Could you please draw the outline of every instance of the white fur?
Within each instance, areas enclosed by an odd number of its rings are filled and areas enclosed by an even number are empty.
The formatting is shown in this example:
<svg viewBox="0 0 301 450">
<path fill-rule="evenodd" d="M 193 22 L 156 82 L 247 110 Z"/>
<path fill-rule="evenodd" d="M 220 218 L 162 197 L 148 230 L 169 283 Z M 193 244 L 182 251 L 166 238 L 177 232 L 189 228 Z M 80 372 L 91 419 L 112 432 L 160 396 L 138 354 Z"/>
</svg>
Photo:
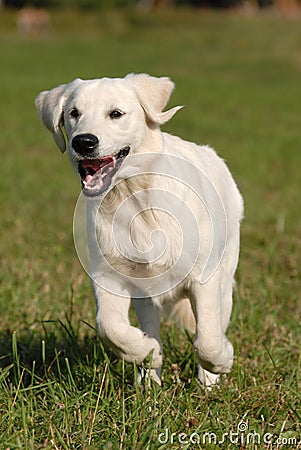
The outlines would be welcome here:
<svg viewBox="0 0 301 450">
<path fill-rule="evenodd" d="M 159 335 L 160 312 L 163 307 L 184 326 L 195 332 L 194 346 L 200 366 L 199 378 L 206 386 L 216 382 L 220 373 L 229 373 L 233 362 L 233 348 L 225 335 L 232 309 L 232 289 L 239 252 L 239 227 L 243 212 L 242 199 L 227 167 L 211 148 L 194 144 L 163 132 L 158 127 L 170 119 L 180 107 L 163 112 L 174 86 L 168 78 L 156 78 L 143 74 L 137 75 L 131 74 L 122 79 L 75 80 L 71 83 L 41 93 L 36 101 L 41 120 L 52 133 L 59 148 L 64 151 L 66 146 L 62 126 L 65 130 L 69 146 L 69 156 L 72 164 L 76 168 L 79 157 L 71 146 L 72 138 L 80 133 L 91 133 L 99 138 L 97 157 L 110 155 L 127 146 L 131 148 L 130 153 L 113 179 L 111 189 L 104 197 L 99 211 L 93 217 L 93 202 L 88 202 L 90 210 L 88 221 L 89 234 L 93 235 L 93 229 L 97 228 L 96 234 L 102 253 L 111 266 L 123 272 L 127 277 L 138 276 L 147 277 L 147 284 L 121 281 L 110 273 L 101 271 L 103 262 L 95 248 L 94 236 L 90 236 L 90 244 L 93 285 L 97 303 L 97 323 L 100 336 L 119 357 L 139 365 L 151 352 L 151 375 L 159 384 L 162 361 L 162 346 Z M 201 233 L 201 242 L 187 242 L 193 252 L 195 245 L 201 244 L 198 258 L 189 274 L 177 286 L 173 278 L 165 280 L 173 286 L 163 294 L 148 298 L 156 287 L 152 283 L 155 277 L 172 267 L 183 252 L 181 245 L 181 226 L 161 210 L 154 208 L 143 208 L 149 193 L 159 189 L 174 194 L 191 210 Z M 223 249 L 222 227 L 218 216 L 215 234 L 218 243 L 214 249 L 220 259 L 210 277 L 202 282 L 201 277 L 210 251 L 212 224 L 209 218 L 218 214 L 217 198 L 222 202 L 227 224 L 227 239 Z M 195 191 L 177 179 L 164 175 L 165 155 L 171 156 L 177 161 L 189 161 L 171 169 L 179 172 L 179 178 L 191 179 L 201 193 L 203 202 L 198 197 Z M 149 251 L 151 234 L 159 228 L 169 239 L 169 243 L 159 258 L 153 259 Z M 117 209 L 134 193 L 137 197 L 141 213 L 137 215 L 135 202 L 128 202 L 124 214 L 118 218 L 119 242 L 115 241 L 112 225 Z M 141 262 L 135 262 L 127 256 L 127 223 L 136 216 L 130 241 L 140 250 Z M 128 317 L 131 297 L 135 297 L 135 287 L 144 292 L 145 299 L 135 299 L 134 304 L 142 330 L 131 326 Z M 109 114 L 115 108 L 125 113 L 119 120 L 111 120 Z M 70 111 L 76 107 L 82 115 L 78 119 L 71 116 Z M 186 220 L 179 207 L 174 214 L 181 220 Z M 216 191 L 216 196 L 206 184 L 205 176 Z M 194 167 L 204 175 L 198 181 Z M 101 286 L 108 284 L 112 285 L 111 293 Z M 139 203 L 138 194 L 146 192 L 144 199 Z M 135 159 L 135 155 L 145 155 L 144 159 Z M 153 197 L 151 201 L 161 201 L 159 196 Z M 131 178 L 131 173 L 142 174 Z M 119 284 L 118 289 L 114 291 L 114 284 Z M 185 258 L 189 260 L 189 251 Z"/>
</svg>

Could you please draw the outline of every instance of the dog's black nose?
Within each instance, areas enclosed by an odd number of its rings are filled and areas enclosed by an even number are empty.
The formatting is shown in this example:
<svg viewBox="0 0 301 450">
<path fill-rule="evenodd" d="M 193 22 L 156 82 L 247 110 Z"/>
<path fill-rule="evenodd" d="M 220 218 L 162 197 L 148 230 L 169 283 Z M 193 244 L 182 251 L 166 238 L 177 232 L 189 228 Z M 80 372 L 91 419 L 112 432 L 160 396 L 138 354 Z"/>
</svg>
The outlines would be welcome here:
<svg viewBox="0 0 301 450">
<path fill-rule="evenodd" d="M 98 145 L 99 141 L 97 137 L 95 135 L 91 134 L 80 134 L 75 136 L 72 140 L 72 148 L 79 154 L 83 156 L 84 156 L 92 152 L 93 152 Z"/>
</svg>

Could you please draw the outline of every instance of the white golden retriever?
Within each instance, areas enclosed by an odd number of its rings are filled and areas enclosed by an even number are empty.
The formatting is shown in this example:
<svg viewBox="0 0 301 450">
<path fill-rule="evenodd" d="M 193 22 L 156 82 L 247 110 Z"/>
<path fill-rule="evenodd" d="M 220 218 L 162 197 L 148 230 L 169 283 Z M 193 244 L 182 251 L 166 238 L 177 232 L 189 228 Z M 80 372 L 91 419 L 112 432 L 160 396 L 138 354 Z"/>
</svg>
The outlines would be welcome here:
<svg viewBox="0 0 301 450">
<path fill-rule="evenodd" d="M 63 126 L 67 137 L 70 161 L 80 176 L 84 193 L 87 198 L 88 235 L 91 264 L 90 272 L 97 304 L 97 325 L 101 339 L 122 359 L 141 365 L 148 356 L 149 374 L 159 385 L 162 362 L 162 346 L 159 335 L 160 313 L 163 309 L 183 326 L 195 333 L 194 347 L 199 363 L 199 379 L 206 386 L 216 383 L 220 374 L 229 372 L 233 363 L 233 348 L 225 335 L 232 308 L 232 291 L 239 253 L 239 232 L 243 209 L 243 201 L 236 185 L 226 165 L 211 148 L 194 144 L 161 131 L 159 126 L 170 120 L 181 106 L 162 112 L 175 85 L 166 77 L 157 78 L 144 74 L 131 74 L 121 79 L 76 80 L 39 94 L 36 104 L 42 122 L 53 134 L 56 143 L 63 153 L 66 147 Z M 131 298 L 142 329 L 130 325 L 128 316 Z"/>
</svg>

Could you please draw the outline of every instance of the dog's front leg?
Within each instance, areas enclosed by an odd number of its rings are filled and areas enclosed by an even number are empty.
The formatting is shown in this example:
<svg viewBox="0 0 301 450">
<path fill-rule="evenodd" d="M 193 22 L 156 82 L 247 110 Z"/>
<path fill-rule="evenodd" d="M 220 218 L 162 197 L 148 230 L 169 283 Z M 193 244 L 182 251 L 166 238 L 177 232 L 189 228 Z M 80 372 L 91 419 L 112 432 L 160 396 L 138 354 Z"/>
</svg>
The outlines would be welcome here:
<svg viewBox="0 0 301 450">
<path fill-rule="evenodd" d="M 147 336 L 151 338 L 155 338 L 160 344 L 161 349 L 161 353 L 163 353 L 161 340 L 160 339 L 160 308 L 155 304 L 151 298 L 144 298 L 141 297 L 133 299 L 133 303 L 140 325 L 143 332 L 147 334 Z M 143 369 L 140 370 L 138 382 L 139 382 L 145 377 L 150 376 L 157 384 L 161 385 L 161 366 L 155 369 L 150 369 L 149 373 L 145 373 Z"/>
<path fill-rule="evenodd" d="M 98 286 L 94 286 L 94 288 L 97 304 L 97 314 L 96 318 L 99 335 L 106 345 L 119 357 L 128 362 L 136 362 L 139 366 L 147 356 L 152 352 L 151 360 L 152 368 L 155 369 L 162 366 L 162 357 L 160 344 L 157 339 L 150 337 L 136 327 L 131 326 L 128 315 L 130 304 L 130 293 L 128 297 L 121 297 L 108 292 Z"/>
<path fill-rule="evenodd" d="M 228 373 L 232 367 L 233 361 L 233 349 L 232 345 L 225 336 L 222 321 L 222 307 L 221 303 L 222 299 L 220 285 L 219 274 L 217 273 L 205 284 L 201 284 L 197 282 L 192 284 L 190 296 L 192 305 L 196 320 L 196 335 L 194 345 L 200 363 L 199 372 L 199 378 L 202 383 L 208 386 L 217 382 L 218 378 L 217 374 Z"/>
</svg>

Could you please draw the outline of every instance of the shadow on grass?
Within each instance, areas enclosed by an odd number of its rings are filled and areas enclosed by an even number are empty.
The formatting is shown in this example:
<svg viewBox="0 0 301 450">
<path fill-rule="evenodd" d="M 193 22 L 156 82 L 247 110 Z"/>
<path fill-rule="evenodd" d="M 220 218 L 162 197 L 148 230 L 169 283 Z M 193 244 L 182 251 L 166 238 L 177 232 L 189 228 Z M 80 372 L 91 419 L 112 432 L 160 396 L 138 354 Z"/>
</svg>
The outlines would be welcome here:
<svg viewBox="0 0 301 450">
<path fill-rule="evenodd" d="M 0 387 L 3 380 L 15 388 L 19 386 L 25 388 L 48 381 L 63 382 L 67 379 L 81 388 L 90 383 L 95 375 L 95 371 L 102 372 L 108 366 L 116 387 L 127 384 L 132 386 L 135 382 L 136 370 L 132 364 L 125 364 L 121 361 L 108 349 L 104 347 L 97 334 L 96 329 L 84 321 L 74 322 L 67 316 L 64 321 L 60 320 L 52 320 L 40 322 L 39 331 L 28 330 L 17 334 L 8 332 L 0 334 Z M 163 330 L 165 347 L 167 351 L 166 358 L 164 362 L 163 371 L 169 381 L 173 383 L 180 373 L 182 381 L 185 385 L 189 386 L 197 371 L 196 360 L 192 347 L 192 337 L 186 332 L 180 332 L 177 327 L 170 325 L 164 325 Z M 87 328 L 83 333 L 82 324 Z"/>
<path fill-rule="evenodd" d="M 55 320 L 41 322 L 42 328 L 40 332 L 28 330 L 21 333 L 10 333 L 0 334 L 0 385 L 3 380 L 16 387 L 21 385 L 25 388 L 50 379 L 60 382 L 64 379 L 68 378 L 78 383 L 80 379 L 84 379 L 84 384 L 88 383 L 94 372 L 96 367 L 100 370 L 109 364 L 115 380 L 121 382 L 122 375 L 120 371 L 119 362 L 114 355 L 104 348 L 95 330 L 90 324 L 83 322 L 88 328 L 86 333 L 79 332 L 80 324 L 76 327 L 67 317 L 65 321 Z"/>
</svg>

